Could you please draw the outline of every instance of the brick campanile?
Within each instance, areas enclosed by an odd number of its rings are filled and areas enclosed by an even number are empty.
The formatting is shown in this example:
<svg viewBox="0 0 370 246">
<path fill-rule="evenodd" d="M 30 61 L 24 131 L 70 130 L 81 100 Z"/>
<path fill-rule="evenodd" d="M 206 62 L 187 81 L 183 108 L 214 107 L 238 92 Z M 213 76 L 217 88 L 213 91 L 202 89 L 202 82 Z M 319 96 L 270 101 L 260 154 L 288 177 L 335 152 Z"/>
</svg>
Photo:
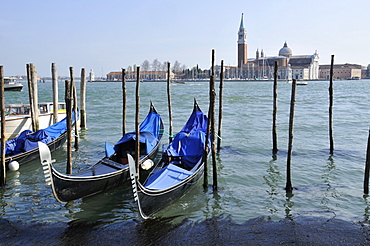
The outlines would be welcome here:
<svg viewBox="0 0 370 246">
<path fill-rule="evenodd" d="M 247 64 L 247 33 L 244 27 L 243 18 L 243 13 L 242 13 L 240 25 L 238 33 L 238 66 L 240 69 L 243 64 Z"/>
</svg>

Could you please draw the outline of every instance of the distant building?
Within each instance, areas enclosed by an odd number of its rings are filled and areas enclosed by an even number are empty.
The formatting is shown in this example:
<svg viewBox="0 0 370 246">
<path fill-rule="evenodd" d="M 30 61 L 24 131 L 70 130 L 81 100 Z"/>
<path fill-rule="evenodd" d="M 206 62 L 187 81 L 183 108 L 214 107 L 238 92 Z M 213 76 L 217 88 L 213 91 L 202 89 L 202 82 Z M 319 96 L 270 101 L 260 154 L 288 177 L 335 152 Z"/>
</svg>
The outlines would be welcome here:
<svg viewBox="0 0 370 246">
<path fill-rule="evenodd" d="M 247 64 L 248 57 L 248 53 L 247 35 L 246 31 L 244 27 L 243 14 L 242 15 L 239 29 L 238 36 L 238 68 L 242 68 L 245 64 Z"/>
<path fill-rule="evenodd" d="M 279 51 L 277 56 L 266 57 L 262 49 L 260 53 L 257 49 L 255 58 L 249 58 L 247 64 L 243 66 L 243 70 L 241 74 L 244 78 L 251 79 L 273 79 L 274 65 L 277 61 L 278 69 L 278 79 L 287 80 L 293 79 L 302 80 L 317 80 L 319 76 L 319 56 L 316 51 L 313 55 L 293 55 L 292 50 L 288 46 L 286 41 L 283 46 Z"/>
<path fill-rule="evenodd" d="M 370 65 L 369 63 L 366 69 L 366 66 L 363 70 L 364 77 L 363 75 L 362 78 L 370 78 Z"/>
<path fill-rule="evenodd" d="M 89 77 L 89 81 L 94 81 L 95 79 L 95 75 L 92 68 L 91 70 L 90 68 Z"/>
<path fill-rule="evenodd" d="M 334 64 L 333 67 L 333 79 L 338 80 L 359 79 L 363 78 L 362 77 L 361 73 L 362 67 L 363 66 L 355 64 L 351 64 L 345 63 L 347 64 Z M 330 78 L 330 69 L 331 65 L 320 65 L 319 71 L 319 79 L 325 80 L 329 80 Z"/>
<path fill-rule="evenodd" d="M 300 80 L 319 80 L 319 56 L 317 52 L 311 55 L 293 55 L 292 51 L 288 46 L 286 41 L 283 46 L 279 51 L 277 56 L 266 57 L 263 50 L 260 51 L 257 49 L 255 58 L 247 58 L 248 53 L 247 34 L 246 30 L 244 26 L 243 13 L 242 15 L 238 33 L 238 42 L 237 40 L 238 47 L 237 60 L 238 66 L 234 67 L 230 66 L 225 68 L 225 78 L 230 79 L 235 78 L 251 80 L 262 80 L 273 79 L 274 67 L 275 62 L 277 62 L 278 68 L 278 79 L 283 80 L 297 79 Z"/>
<path fill-rule="evenodd" d="M 140 80 L 167 80 L 167 71 L 140 71 Z M 121 81 L 122 79 L 122 72 L 111 72 L 107 74 L 107 81 Z M 130 71 L 126 71 L 126 80 L 136 80 L 136 78 L 137 72 Z M 170 75 L 170 79 L 174 79 L 174 74 L 171 70 Z"/>
</svg>

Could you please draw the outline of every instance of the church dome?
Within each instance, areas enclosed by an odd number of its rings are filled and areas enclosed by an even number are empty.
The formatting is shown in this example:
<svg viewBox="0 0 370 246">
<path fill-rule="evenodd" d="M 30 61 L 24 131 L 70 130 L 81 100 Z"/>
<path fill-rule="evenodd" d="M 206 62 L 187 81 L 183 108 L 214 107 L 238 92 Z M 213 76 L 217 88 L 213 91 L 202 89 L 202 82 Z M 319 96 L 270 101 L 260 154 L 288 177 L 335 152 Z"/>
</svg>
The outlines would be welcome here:
<svg viewBox="0 0 370 246">
<path fill-rule="evenodd" d="M 291 57 L 292 55 L 292 50 L 288 47 L 286 42 L 285 41 L 283 48 L 281 48 L 279 52 L 279 56 Z"/>
</svg>

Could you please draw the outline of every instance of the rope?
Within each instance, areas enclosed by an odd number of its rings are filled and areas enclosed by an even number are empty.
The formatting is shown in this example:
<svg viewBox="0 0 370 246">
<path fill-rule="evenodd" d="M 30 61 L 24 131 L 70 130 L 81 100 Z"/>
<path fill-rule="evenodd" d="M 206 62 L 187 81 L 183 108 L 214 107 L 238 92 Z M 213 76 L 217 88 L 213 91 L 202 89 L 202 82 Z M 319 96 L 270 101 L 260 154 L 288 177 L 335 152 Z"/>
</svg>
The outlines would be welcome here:
<svg viewBox="0 0 370 246">
<path fill-rule="evenodd" d="M 169 137 L 174 138 L 174 136 L 176 136 L 176 134 L 174 135 L 170 135 L 168 131 L 164 129 L 162 130 L 163 134 L 164 135 L 165 135 Z"/>
</svg>

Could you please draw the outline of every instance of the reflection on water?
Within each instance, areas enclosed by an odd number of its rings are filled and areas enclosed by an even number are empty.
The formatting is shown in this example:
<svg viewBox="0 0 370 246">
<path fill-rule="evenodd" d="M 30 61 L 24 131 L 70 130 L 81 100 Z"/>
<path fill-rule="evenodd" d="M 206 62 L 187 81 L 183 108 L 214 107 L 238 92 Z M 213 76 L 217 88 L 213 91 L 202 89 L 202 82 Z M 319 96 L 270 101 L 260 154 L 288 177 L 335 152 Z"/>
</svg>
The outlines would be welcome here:
<svg viewBox="0 0 370 246">
<path fill-rule="evenodd" d="M 322 179 L 322 183 L 327 185 L 327 187 L 322 193 L 322 198 L 323 196 L 321 203 L 323 207 L 329 210 L 330 208 L 329 204 L 331 199 L 338 196 L 336 193 L 335 185 L 334 181 L 336 177 L 335 174 L 335 170 L 336 166 L 335 165 L 333 156 L 331 154 L 328 159 L 327 164 L 323 171 Z"/>
<path fill-rule="evenodd" d="M 364 195 L 364 199 L 366 206 L 365 205 L 364 216 L 364 221 L 368 223 L 370 223 L 370 219 L 369 221 L 370 215 L 370 204 L 369 197 L 368 195 Z"/>
<path fill-rule="evenodd" d="M 294 205 L 293 199 L 292 198 L 294 197 L 293 193 L 287 193 L 286 196 L 286 200 L 284 204 L 285 210 L 285 217 L 289 219 L 293 219 L 292 209 Z"/>
<path fill-rule="evenodd" d="M 280 186 L 282 179 L 282 177 L 279 168 L 276 164 L 277 156 L 276 158 L 276 154 L 271 161 L 269 163 L 268 169 L 266 170 L 267 174 L 263 176 L 265 182 L 269 187 L 270 188 L 266 190 L 268 195 L 269 195 L 269 200 L 268 198 L 267 203 L 266 210 L 272 215 L 274 215 L 278 210 L 275 206 L 274 202 L 277 198 L 278 200 L 278 196 L 281 192 L 281 188 Z"/>
<path fill-rule="evenodd" d="M 134 208 L 134 204 L 132 200 L 132 195 L 130 192 L 130 187 L 126 185 L 119 187 L 112 190 L 89 197 L 84 198 L 66 203 L 65 208 L 70 212 L 65 216 L 70 220 L 76 222 L 94 223 L 96 222 L 105 223 L 109 223 L 113 222 L 118 219 L 121 220 L 125 220 L 135 218 L 136 216 L 132 217 L 133 212 Z"/>
</svg>

